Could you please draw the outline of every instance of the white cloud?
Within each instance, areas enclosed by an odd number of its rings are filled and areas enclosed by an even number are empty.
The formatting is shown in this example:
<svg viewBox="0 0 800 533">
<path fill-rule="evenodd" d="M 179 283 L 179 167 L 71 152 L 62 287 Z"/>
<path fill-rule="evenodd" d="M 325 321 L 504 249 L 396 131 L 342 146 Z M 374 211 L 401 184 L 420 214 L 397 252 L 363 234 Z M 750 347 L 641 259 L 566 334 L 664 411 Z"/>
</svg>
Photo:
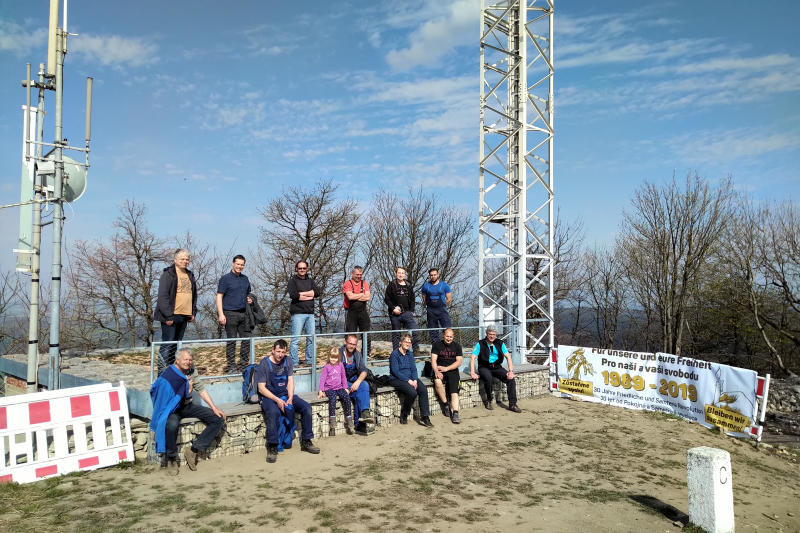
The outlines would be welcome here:
<svg viewBox="0 0 800 533">
<path fill-rule="evenodd" d="M 18 55 L 29 51 L 36 47 L 43 46 L 46 52 L 47 33 L 46 29 L 41 28 L 30 30 L 12 21 L 8 21 L 0 20 L 0 52 L 8 51 Z"/>
<path fill-rule="evenodd" d="M 751 160 L 775 152 L 797 149 L 800 145 L 800 132 L 774 132 L 761 129 L 737 129 L 724 131 L 714 130 L 699 131 L 673 137 L 666 140 L 666 146 L 679 156 L 683 162 L 691 164 L 702 164 L 731 165 L 734 161 Z"/>
<path fill-rule="evenodd" d="M 118 35 L 96 36 L 84 33 L 70 38 L 69 44 L 70 52 L 83 56 L 90 61 L 95 61 L 105 66 L 143 66 L 159 62 L 157 45 L 142 38 L 117 36 Z"/>
<path fill-rule="evenodd" d="M 456 47 L 468 44 L 474 45 L 478 34 L 479 12 L 479 3 L 475 0 L 455 0 L 449 7 L 448 12 L 441 16 L 425 22 L 409 36 L 409 46 L 403 49 L 390 51 L 386 57 L 387 62 L 391 68 L 397 71 L 406 71 L 416 66 L 435 66 L 440 58 Z"/>
</svg>

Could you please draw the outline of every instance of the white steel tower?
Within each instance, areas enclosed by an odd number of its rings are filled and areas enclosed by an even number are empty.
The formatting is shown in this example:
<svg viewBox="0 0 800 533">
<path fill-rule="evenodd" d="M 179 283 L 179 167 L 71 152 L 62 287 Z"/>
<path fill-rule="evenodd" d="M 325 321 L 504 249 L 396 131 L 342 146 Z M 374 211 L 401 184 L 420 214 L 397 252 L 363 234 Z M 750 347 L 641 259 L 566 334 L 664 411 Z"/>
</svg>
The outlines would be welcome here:
<svg viewBox="0 0 800 533">
<path fill-rule="evenodd" d="M 553 98 L 554 94 L 553 41 L 554 0 L 482 0 L 480 51 L 481 59 L 480 136 L 479 279 L 479 309 L 482 328 L 493 321 L 506 336 L 506 343 L 516 363 L 529 361 L 538 356 L 545 357 L 554 345 L 553 269 L 554 261 Z"/>
</svg>

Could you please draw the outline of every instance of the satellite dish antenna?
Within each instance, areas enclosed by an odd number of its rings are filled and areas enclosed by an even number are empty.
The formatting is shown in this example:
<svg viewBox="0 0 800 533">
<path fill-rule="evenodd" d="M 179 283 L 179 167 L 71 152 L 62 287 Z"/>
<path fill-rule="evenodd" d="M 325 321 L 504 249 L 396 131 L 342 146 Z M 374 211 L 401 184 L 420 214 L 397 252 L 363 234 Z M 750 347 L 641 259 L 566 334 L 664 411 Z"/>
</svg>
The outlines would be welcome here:
<svg viewBox="0 0 800 533">
<path fill-rule="evenodd" d="M 73 202 L 81 197 L 86 190 L 87 182 L 87 171 L 85 167 L 73 159 L 67 156 L 62 156 L 64 165 L 63 175 L 64 181 L 63 200 L 69 203 Z M 53 161 L 54 151 L 47 156 L 45 161 L 39 163 L 37 167 L 37 171 L 40 175 L 43 188 L 48 197 L 55 197 L 55 162 Z"/>
</svg>

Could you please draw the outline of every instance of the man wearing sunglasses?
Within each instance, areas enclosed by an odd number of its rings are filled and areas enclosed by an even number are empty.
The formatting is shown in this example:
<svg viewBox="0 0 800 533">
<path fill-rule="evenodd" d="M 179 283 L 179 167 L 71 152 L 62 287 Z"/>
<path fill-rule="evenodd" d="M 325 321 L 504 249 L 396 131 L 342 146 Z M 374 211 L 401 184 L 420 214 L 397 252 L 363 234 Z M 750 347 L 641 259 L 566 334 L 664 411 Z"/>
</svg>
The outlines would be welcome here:
<svg viewBox="0 0 800 533">
<path fill-rule="evenodd" d="M 301 260 L 296 263 L 295 268 L 296 274 L 289 279 L 287 291 L 291 299 L 290 308 L 292 335 L 290 346 L 290 355 L 295 367 L 299 365 L 298 347 L 301 333 L 306 332 L 306 364 L 310 364 L 313 360 L 314 346 L 313 337 L 315 325 L 314 312 L 314 298 L 320 297 L 320 292 L 314 281 L 309 274 L 309 267 L 306 261 Z"/>
</svg>

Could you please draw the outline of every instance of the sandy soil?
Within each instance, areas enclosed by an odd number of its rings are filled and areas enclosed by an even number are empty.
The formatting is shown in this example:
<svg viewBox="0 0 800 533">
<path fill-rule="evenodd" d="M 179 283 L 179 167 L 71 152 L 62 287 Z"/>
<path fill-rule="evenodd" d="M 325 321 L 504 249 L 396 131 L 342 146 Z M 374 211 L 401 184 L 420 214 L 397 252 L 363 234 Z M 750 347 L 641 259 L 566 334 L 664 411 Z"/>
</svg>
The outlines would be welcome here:
<svg viewBox="0 0 800 533">
<path fill-rule="evenodd" d="M 267 528 L 283 531 L 680 531 L 687 519 L 686 450 L 703 445 L 729 450 L 732 460 L 737 531 L 800 531 L 800 469 L 797 455 L 753 446 L 684 421 L 653 414 L 547 397 L 522 401 L 523 414 L 475 409 L 462 412 L 462 425 L 454 425 L 442 416 L 434 417 L 435 428 L 429 429 L 413 424 L 380 429 L 370 437 L 344 436 L 318 440 L 322 455 L 302 454 L 297 446 L 280 454 L 276 465 L 265 464 L 265 452 L 201 462 L 196 473 L 183 466 L 178 477 L 171 477 L 149 465 L 110 469 L 24 486 L 0 487 L 0 530 L 9 531 L 262 531 Z"/>
</svg>

